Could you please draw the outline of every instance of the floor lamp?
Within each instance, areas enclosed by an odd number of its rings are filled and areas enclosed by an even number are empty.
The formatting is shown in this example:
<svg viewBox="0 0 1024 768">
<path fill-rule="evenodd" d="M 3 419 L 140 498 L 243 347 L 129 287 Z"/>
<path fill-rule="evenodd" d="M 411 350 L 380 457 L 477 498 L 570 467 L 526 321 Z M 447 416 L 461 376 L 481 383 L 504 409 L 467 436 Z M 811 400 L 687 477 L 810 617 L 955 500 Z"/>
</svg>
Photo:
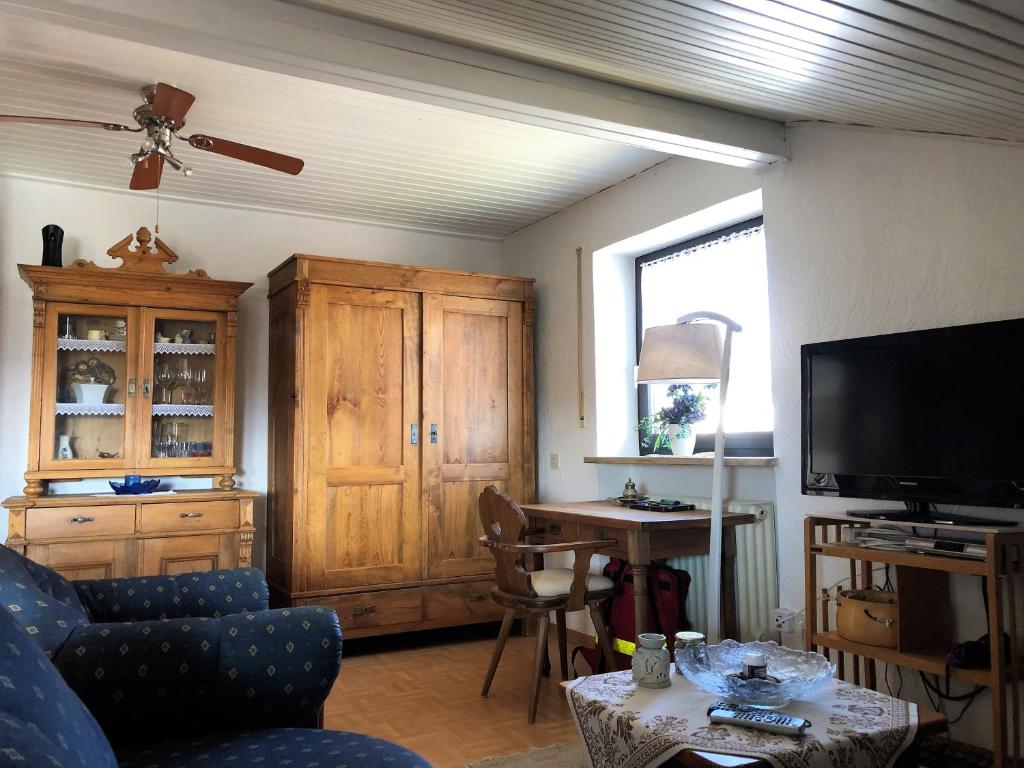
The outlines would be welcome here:
<svg viewBox="0 0 1024 768">
<path fill-rule="evenodd" d="M 637 375 L 637 383 L 719 383 L 719 412 L 715 443 L 711 501 L 711 520 L 707 588 L 707 638 L 709 643 L 717 643 L 720 639 L 722 534 L 724 463 L 724 414 L 728 387 L 732 334 L 743 329 L 738 323 L 721 314 L 701 311 L 684 315 L 673 325 L 652 327 L 645 330 Z M 719 330 L 725 328 L 724 342 Z"/>
</svg>

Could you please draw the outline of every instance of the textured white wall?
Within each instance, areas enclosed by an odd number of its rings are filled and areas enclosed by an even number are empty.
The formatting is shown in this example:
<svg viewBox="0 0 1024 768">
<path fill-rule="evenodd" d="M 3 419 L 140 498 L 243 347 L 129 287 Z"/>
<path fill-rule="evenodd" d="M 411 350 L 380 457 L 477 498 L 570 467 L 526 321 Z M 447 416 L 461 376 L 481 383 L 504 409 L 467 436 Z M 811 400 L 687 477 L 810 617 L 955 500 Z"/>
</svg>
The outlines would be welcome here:
<svg viewBox="0 0 1024 768">
<path fill-rule="evenodd" d="M 536 336 L 539 496 L 546 501 L 598 498 L 600 478 L 596 465 L 583 465 L 582 457 L 597 453 L 595 346 L 607 343 L 603 338 L 594 339 L 593 252 L 759 188 L 760 180 L 755 172 L 680 158 L 661 164 L 507 238 L 502 245 L 502 270 L 536 278 L 537 315 Z M 582 247 L 584 259 L 584 372 L 586 427 L 580 428 L 577 417 L 577 342 L 576 247 Z M 686 495 L 710 494 L 701 474 L 683 466 L 670 471 L 675 481 L 658 490 Z M 622 289 L 625 298 L 632 304 L 632 272 L 626 269 L 629 281 Z M 633 467 L 608 467 L 609 473 L 621 475 L 623 482 Z M 560 454 L 560 469 L 549 468 L 550 453 Z M 632 327 L 628 328 L 627 338 L 632 339 Z"/>
<path fill-rule="evenodd" d="M 172 269 L 184 271 L 197 267 L 206 269 L 212 277 L 255 283 L 241 298 L 238 339 L 236 461 L 240 468 L 239 485 L 260 492 L 266 491 L 267 373 L 268 310 L 266 273 L 295 252 L 490 272 L 498 271 L 500 264 L 498 243 L 336 221 L 242 209 L 163 200 L 160 207 L 161 236 L 181 257 Z M 16 263 L 40 263 L 42 226 L 53 222 L 64 228 L 64 264 L 76 258 L 91 259 L 102 265 L 113 265 L 105 249 L 143 224 L 153 229 L 156 211 L 155 198 L 129 193 L 116 193 L 0 176 L 0 433 L 4 439 L 3 461 L 0 465 L 0 492 L 5 496 L 21 493 L 26 462 L 31 334 L 31 292 L 17 274 Z M 6 513 L 0 512 L 0 542 L 6 538 Z M 257 512 L 262 520 L 265 507 L 261 503 Z"/>
<path fill-rule="evenodd" d="M 1024 149 L 951 139 L 916 137 L 868 131 L 817 126 L 791 130 L 792 160 L 764 174 L 764 198 L 771 304 L 773 387 L 776 415 L 775 441 L 781 541 L 795 548 L 802 539 L 802 519 L 811 512 L 849 509 L 851 502 L 800 495 L 800 344 L 819 341 L 1024 316 Z M 795 606 L 803 595 L 802 562 L 795 556 L 782 558 L 782 596 Z M 983 397 L 983 383 L 966 380 L 951 383 Z"/>
<path fill-rule="evenodd" d="M 870 506 L 871 502 L 804 497 L 800 492 L 800 344 L 817 341 L 1024 316 L 1024 147 L 816 126 L 790 130 L 792 161 L 763 174 L 771 309 L 775 447 L 780 463 L 776 472 L 782 603 L 801 608 L 803 599 L 802 520 L 809 513 Z M 977 580 L 965 578 L 954 584 L 954 600 L 961 640 L 978 638 L 985 630 Z M 959 739 L 990 745 L 989 699 L 986 693 L 952 734 Z M 965 396 L 984 396 L 984 382 L 965 378 L 948 385 L 964 387 Z M 913 672 L 903 693 L 927 705 Z M 958 715 L 962 704 L 953 704 L 949 713 Z"/>
</svg>

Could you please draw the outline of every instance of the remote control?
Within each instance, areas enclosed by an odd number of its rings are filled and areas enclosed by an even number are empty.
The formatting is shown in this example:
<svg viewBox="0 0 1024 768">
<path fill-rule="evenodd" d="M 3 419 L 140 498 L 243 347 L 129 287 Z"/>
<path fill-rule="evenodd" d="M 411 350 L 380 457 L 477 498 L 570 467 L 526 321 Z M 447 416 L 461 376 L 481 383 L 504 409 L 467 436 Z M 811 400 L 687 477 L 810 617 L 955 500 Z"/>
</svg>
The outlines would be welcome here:
<svg viewBox="0 0 1024 768">
<path fill-rule="evenodd" d="M 811 726 L 811 722 L 801 718 L 796 718 L 770 711 L 721 702 L 719 702 L 708 708 L 708 715 L 711 722 L 751 728 L 784 735 L 796 736 L 803 735 L 804 731 Z"/>
</svg>

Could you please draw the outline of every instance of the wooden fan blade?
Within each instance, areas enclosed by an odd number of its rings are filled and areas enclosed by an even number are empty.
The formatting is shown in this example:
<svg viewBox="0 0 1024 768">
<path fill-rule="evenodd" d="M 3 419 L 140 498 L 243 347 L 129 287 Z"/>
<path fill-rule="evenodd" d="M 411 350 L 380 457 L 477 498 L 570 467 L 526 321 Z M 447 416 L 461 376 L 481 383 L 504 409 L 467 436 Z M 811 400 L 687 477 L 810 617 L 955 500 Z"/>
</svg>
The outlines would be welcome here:
<svg viewBox="0 0 1024 768">
<path fill-rule="evenodd" d="M 300 159 L 262 149 L 206 135 L 195 134 L 189 138 L 189 142 L 193 147 L 266 167 L 293 175 L 299 174 L 304 166 L 304 161 Z"/>
<path fill-rule="evenodd" d="M 135 165 L 129 187 L 133 190 L 142 190 L 155 189 L 159 187 L 164 162 L 164 158 L 158 155 L 152 155 Z"/>
<path fill-rule="evenodd" d="M 128 131 L 133 130 L 125 125 L 113 123 L 75 119 L 17 115 L 0 115 L 0 123 L 23 123 L 83 127 L 98 127 L 113 131 Z"/>
<path fill-rule="evenodd" d="M 164 83 L 158 83 L 156 87 L 152 105 L 152 115 L 163 117 L 176 125 L 181 125 L 184 121 L 185 116 L 195 100 L 195 96 L 189 93 Z"/>
</svg>

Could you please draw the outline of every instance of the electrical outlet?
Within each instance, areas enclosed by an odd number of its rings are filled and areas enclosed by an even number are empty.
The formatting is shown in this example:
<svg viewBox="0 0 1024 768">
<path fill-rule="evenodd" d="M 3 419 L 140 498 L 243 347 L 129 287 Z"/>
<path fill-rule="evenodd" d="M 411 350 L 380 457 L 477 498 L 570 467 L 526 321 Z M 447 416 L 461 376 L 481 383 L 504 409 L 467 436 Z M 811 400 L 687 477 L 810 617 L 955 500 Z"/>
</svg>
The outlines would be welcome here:
<svg viewBox="0 0 1024 768">
<path fill-rule="evenodd" d="M 560 457 L 558 453 L 550 453 L 550 467 L 553 469 L 559 469 L 560 463 Z"/>
<path fill-rule="evenodd" d="M 789 633 L 798 631 L 802 624 L 801 618 L 796 610 L 787 608 L 777 608 L 772 611 L 774 625 L 776 630 L 782 633 Z"/>
</svg>

